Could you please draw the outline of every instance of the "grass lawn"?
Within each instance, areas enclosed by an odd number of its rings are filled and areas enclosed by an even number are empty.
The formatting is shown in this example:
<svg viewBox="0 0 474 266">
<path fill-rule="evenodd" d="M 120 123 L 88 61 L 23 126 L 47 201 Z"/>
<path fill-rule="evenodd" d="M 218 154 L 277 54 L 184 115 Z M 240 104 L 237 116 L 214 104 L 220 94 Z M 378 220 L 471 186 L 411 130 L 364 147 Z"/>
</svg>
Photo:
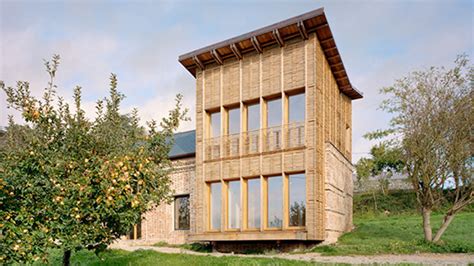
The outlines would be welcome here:
<svg viewBox="0 0 474 266">
<path fill-rule="evenodd" d="M 120 250 L 107 250 L 98 257 L 93 252 L 85 251 L 80 251 L 72 255 L 71 265 L 157 265 L 184 265 L 188 266 L 193 265 L 315 265 L 313 263 L 280 259 L 260 258 L 245 258 L 233 256 L 220 257 L 202 256 L 179 254 L 166 254 L 148 250 L 140 250 L 131 252 Z M 61 265 L 62 254 L 58 252 L 53 252 L 50 257 L 49 265 Z"/>
<path fill-rule="evenodd" d="M 403 254 L 427 252 L 446 253 L 474 253 L 474 212 L 464 212 L 457 215 L 441 239 L 443 241 L 439 244 L 430 244 L 423 241 L 423 236 L 421 216 L 414 214 L 401 214 L 394 216 L 385 217 L 381 215 L 377 217 L 355 217 L 354 222 L 356 227 L 354 231 L 343 235 L 335 245 L 315 247 L 312 251 L 321 253 L 325 255 L 378 254 L 390 253 L 395 254 Z M 432 225 L 436 230 L 441 225 L 442 215 L 432 215 Z"/>
</svg>

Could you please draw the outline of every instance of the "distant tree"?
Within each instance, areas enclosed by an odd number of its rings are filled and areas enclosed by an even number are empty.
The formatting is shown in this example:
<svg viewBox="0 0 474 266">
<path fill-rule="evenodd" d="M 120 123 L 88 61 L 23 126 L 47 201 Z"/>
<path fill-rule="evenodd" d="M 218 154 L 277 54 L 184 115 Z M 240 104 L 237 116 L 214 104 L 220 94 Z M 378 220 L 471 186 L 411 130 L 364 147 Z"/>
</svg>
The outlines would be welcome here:
<svg viewBox="0 0 474 266">
<path fill-rule="evenodd" d="M 26 124 L 17 126 L 11 118 L 6 131 L 7 141 L 5 146 L 0 147 L 0 263 L 28 263 L 40 259 L 46 260 L 48 249 L 55 248 L 64 250 L 63 265 L 69 265 L 72 251 L 83 248 L 91 249 L 100 252 L 116 239 L 127 232 L 152 205 L 169 200 L 171 163 L 168 159 L 172 136 L 187 112 L 181 108 L 182 95 L 177 95 L 175 108 L 162 120 L 159 131 L 155 121 L 150 122 L 148 132 L 140 126 L 136 110 L 129 115 L 120 115 L 120 104 L 124 97 L 117 89 L 117 77 L 112 74 L 110 78 L 110 94 L 108 98 L 98 101 L 96 107 L 97 115 L 94 120 L 87 120 L 81 105 L 81 87 L 74 88 L 74 112 L 70 111 L 70 107 L 61 97 L 57 97 L 54 80 L 59 62 L 59 56 L 54 56 L 51 62 L 45 62 L 50 81 L 41 100 L 31 95 L 28 82 L 18 82 L 15 87 L 7 87 L 0 81 L 0 86 L 6 94 L 9 106 L 21 112 Z"/>
<path fill-rule="evenodd" d="M 381 92 L 389 97 L 382 103 L 381 108 L 393 116 L 389 129 L 368 134 L 369 138 L 381 138 L 393 136 L 390 143 L 401 150 L 403 163 L 406 171 L 415 191 L 423 219 L 423 227 L 425 239 L 437 243 L 457 213 L 474 201 L 473 183 L 474 125 L 473 105 L 474 101 L 474 70 L 466 55 L 461 55 L 455 61 L 455 66 L 449 70 L 442 67 L 432 67 L 423 71 L 416 71 L 396 81 L 394 85 L 383 89 Z M 433 238 L 430 220 L 432 210 L 444 201 L 450 203 L 450 207 L 445 213 L 442 225 Z"/>
<path fill-rule="evenodd" d="M 400 149 L 391 146 L 383 142 L 372 147 L 370 152 L 371 158 L 362 158 L 357 162 L 355 166 L 357 175 L 358 182 L 362 184 L 371 176 L 378 176 L 380 188 L 383 194 L 386 195 L 388 191 L 390 180 L 394 173 L 402 172 L 403 168 L 403 162 L 401 157 L 401 153 Z"/>
</svg>

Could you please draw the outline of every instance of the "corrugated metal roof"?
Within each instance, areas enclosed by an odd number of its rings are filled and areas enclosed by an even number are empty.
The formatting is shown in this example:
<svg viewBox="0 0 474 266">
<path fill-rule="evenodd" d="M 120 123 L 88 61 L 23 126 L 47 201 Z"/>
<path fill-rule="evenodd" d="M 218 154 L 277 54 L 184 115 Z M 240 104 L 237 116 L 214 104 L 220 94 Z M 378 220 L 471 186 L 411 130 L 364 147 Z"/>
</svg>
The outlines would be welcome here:
<svg viewBox="0 0 474 266">
<path fill-rule="evenodd" d="M 195 130 L 190 130 L 192 131 L 180 132 L 175 134 L 174 137 L 174 144 L 169 153 L 169 157 L 170 159 L 174 159 L 186 157 L 194 157 L 195 155 L 195 149 L 196 143 Z"/>
</svg>

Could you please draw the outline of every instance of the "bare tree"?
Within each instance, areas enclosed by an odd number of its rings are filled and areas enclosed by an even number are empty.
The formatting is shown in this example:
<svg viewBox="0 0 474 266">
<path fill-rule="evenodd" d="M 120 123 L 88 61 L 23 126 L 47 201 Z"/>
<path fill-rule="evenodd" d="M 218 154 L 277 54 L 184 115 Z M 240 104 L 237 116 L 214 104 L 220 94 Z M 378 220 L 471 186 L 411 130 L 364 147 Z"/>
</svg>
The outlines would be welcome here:
<svg viewBox="0 0 474 266">
<path fill-rule="evenodd" d="M 474 123 L 473 107 L 474 97 L 474 69 L 466 55 L 460 55 L 455 61 L 455 66 L 449 70 L 443 67 L 432 67 L 426 70 L 412 72 L 406 77 L 397 80 L 393 86 L 382 89 L 382 93 L 389 97 L 381 104 L 381 109 L 393 115 L 389 129 L 368 134 L 368 138 L 381 138 L 394 135 L 388 142 L 400 148 L 405 167 L 414 189 L 423 219 L 424 236 L 427 241 L 438 242 L 457 213 L 466 206 L 474 202 L 473 179 L 474 147 L 473 143 Z M 441 202 L 449 202 L 449 209 L 445 212 L 443 223 L 434 236 L 430 221 L 432 209 L 438 208 Z"/>
</svg>

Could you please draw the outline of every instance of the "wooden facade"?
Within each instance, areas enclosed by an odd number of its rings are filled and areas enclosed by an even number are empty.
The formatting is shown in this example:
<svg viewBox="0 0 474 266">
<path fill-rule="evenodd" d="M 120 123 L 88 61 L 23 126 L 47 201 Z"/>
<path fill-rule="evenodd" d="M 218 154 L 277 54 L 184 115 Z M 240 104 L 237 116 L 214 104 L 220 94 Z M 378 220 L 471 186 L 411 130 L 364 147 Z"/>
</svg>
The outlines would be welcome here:
<svg viewBox="0 0 474 266">
<path fill-rule="evenodd" d="M 349 169 L 342 175 L 350 175 L 352 114 L 351 101 L 363 96 L 350 84 L 322 8 L 302 15 L 181 56 L 180 61 L 196 78 L 196 149 L 195 200 L 192 205 L 195 210 L 195 223 L 189 239 L 197 241 L 272 240 L 326 240 L 328 233 L 328 210 L 341 205 L 327 204 L 328 187 L 332 184 L 326 180 L 328 168 L 326 154 L 330 143 L 343 162 L 340 166 Z M 283 175 L 283 191 L 288 191 L 288 174 L 304 173 L 306 182 L 306 216 L 304 226 L 290 226 L 288 220 L 288 193 L 283 193 L 283 219 L 281 229 L 267 228 L 267 208 L 269 199 L 266 188 L 268 177 Z M 228 206 L 228 183 L 233 180 L 240 180 L 240 225 L 237 229 L 229 228 L 227 207 L 221 209 L 220 230 L 211 229 L 210 184 L 215 181 L 223 185 L 221 206 Z M 260 228 L 248 228 L 247 183 L 248 178 L 260 178 L 261 189 Z M 288 98 L 297 93 L 305 93 L 304 121 L 290 124 L 288 116 Z M 269 127 L 266 118 L 268 101 L 277 98 L 281 99 L 282 108 L 281 125 Z M 248 104 L 258 103 L 260 110 L 260 129 L 251 131 L 247 129 Z M 238 108 L 240 116 L 240 129 L 239 133 L 229 134 L 227 128 L 229 111 Z M 216 137 L 210 134 L 210 117 L 213 112 L 220 112 L 220 134 Z M 352 197 L 352 191 L 344 191 L 344 185 L 338 195 L 343 198 L 347 196 Z M 347 198 L 340 208 L 345 208 L 349 205 Z M 337 173 L 343 180 L 353 180 Z M 346 211 L 335 212 L 351 216 Z"/>
</svg>

